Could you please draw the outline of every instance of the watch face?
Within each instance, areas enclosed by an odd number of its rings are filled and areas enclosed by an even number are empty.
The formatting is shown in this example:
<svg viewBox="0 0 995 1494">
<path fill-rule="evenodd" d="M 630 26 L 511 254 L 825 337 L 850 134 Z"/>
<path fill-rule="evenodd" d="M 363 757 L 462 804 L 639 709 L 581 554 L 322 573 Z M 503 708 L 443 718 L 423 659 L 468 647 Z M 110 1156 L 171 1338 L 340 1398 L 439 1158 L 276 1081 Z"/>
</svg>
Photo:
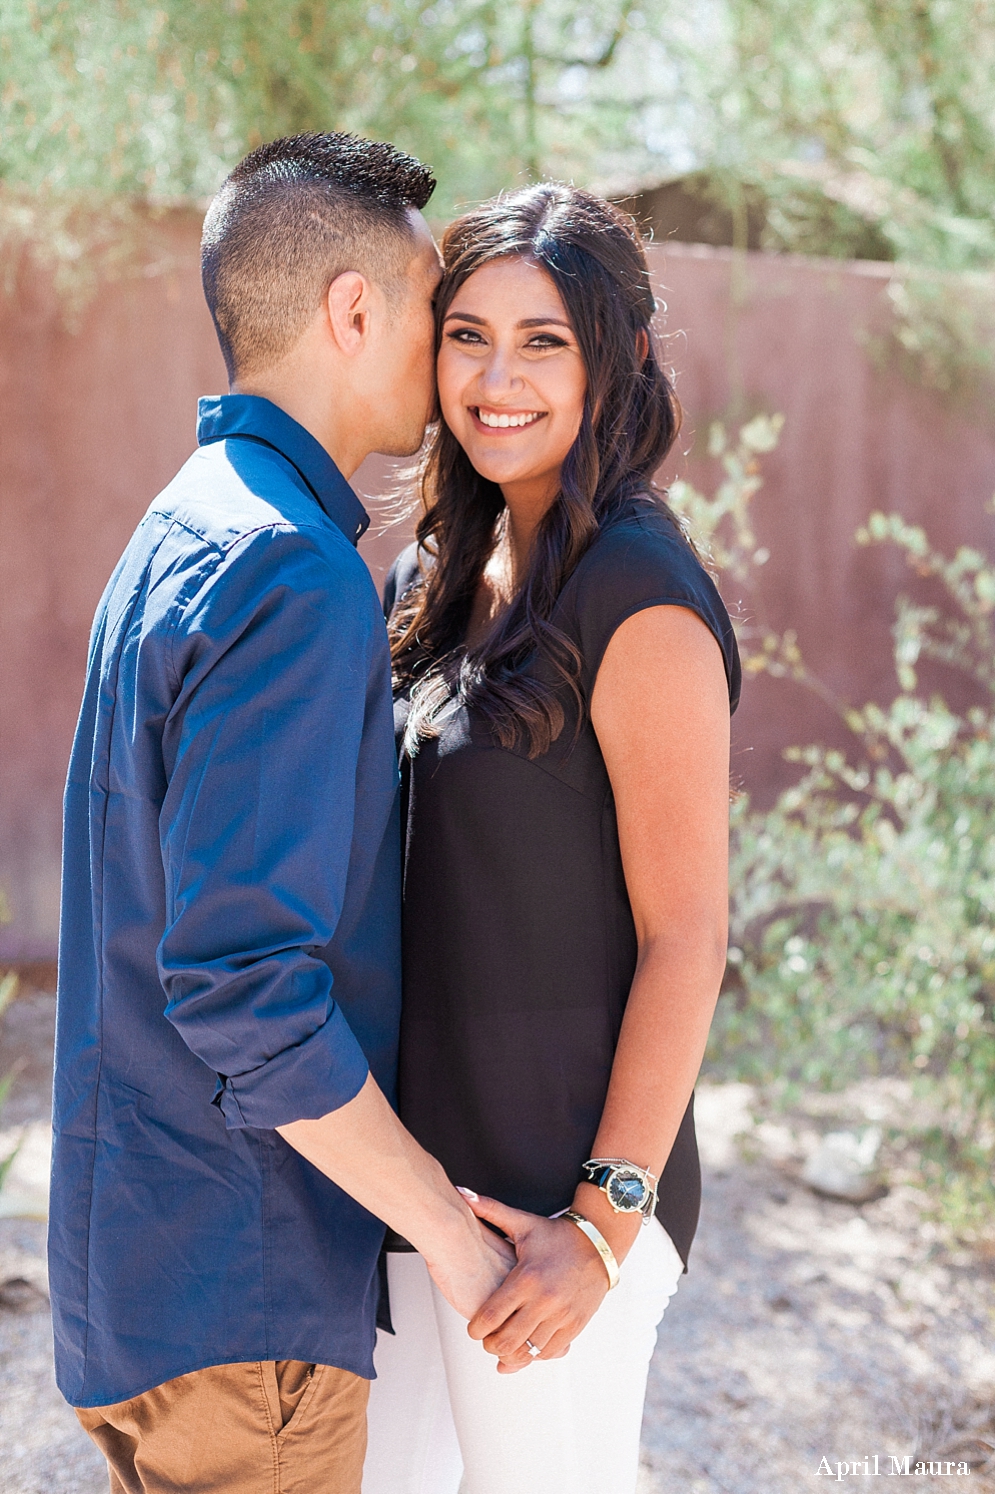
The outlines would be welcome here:
<svg viewBox="0 0 995 1494">
<path fill-rule="evenodd" d="M 648 1189 L 643 1179 L 637 1173 L 619 1169 L 608 1178 L 607 1189 L 608 1198 L 616 1210 L 623 1212 L 634 1212 L 642 1209 L 647 1197 Z"/>
</svg>

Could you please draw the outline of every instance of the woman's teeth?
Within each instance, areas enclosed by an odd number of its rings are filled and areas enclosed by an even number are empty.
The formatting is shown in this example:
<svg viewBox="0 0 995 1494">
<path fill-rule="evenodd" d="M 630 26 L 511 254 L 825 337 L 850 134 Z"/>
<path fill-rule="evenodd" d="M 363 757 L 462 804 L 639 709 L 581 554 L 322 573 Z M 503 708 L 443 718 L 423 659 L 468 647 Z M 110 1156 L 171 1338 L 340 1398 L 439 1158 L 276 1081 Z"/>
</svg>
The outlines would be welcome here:
<svg viewBox="0 0 995 1494">
<path fill-rule="evenodd" d="M 478 409 L 476 412 L 479 419 L 484 425 L 494 428 L 505 428 L 526 426 L 538 420 L 543 412 L 532 412 L 512 415 L 506 414 L 495 414 Z"/>
</svg>

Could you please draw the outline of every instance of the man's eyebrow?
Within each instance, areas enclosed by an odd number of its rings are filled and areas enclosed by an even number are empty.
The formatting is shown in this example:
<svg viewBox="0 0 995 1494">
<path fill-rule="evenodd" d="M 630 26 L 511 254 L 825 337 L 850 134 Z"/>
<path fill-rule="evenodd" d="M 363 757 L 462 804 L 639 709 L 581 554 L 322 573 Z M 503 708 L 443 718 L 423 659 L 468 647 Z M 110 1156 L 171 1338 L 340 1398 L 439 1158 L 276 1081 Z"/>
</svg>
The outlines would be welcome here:
<svg viewBox="0 0 995 1494">
<path fill-rule="evenodd" d="M 570 323 L 560 318 L 552 316 L 537 317 L 520 320 L 515 326 L 519 329 L 527 329 L 552 324 L 570 327 Z M 457 310 L 448 312 L 445 320 L 457 319 L 469 322 L 479 326 L 487 325 L 486 319 Z"/>
</svg>

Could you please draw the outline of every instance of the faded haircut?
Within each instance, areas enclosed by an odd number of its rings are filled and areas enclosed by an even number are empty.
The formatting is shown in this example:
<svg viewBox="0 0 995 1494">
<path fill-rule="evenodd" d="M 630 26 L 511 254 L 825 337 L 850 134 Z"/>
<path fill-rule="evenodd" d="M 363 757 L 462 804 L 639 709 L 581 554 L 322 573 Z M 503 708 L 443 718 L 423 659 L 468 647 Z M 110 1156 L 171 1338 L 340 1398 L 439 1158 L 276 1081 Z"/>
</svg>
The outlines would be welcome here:
<svg viewBox="0 0 995 1494">
<path fill-rule="evenodd" d="M 394 297 L 413 253 L 413 234 L 407 210 L 424 208 L 436 184 L 433 175 L 421 162 L 387 144 L 339 132 L 302 134 L 265 144 L 247 155 L 229 175 L 208 210 L 203 229 L 201 259 L 204 290 L 231 379 L 269 367 L 289 351 L 311 321 L 334 278 L 348 270 L 359 271 Z"/>
</svg>

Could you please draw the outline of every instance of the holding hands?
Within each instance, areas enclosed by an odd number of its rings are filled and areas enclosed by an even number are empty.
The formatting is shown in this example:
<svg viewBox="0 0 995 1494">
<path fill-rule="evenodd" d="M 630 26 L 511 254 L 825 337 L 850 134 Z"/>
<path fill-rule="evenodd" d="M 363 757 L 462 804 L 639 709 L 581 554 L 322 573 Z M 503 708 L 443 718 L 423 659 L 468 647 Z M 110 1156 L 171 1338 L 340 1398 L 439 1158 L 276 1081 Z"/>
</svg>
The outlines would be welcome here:
<svg viewBox="0 0 995 1494">
<path fill-rule="evenodd" d="M 458 1239 L 448 1238 L 445 1249 L 437 1252 L 429 1245 L 423 1245 L 421 1250 L 434 1283 L 447 1301 L 463 1318 L 472 1319 L 500 1288 L 516 1264 L 515 1248 L 508 1241 L 478 1222 L 467 1209 L 461 1208 L 457 1227 Z M 458 1191 L 464 1194 L 466 1203 L 472 1202 L 463 1189 Z"/>
<path fill-rule="evenodd" d="M 560 1359 L 596 1312 L 610 1287 L 605 1265 L 594 1246 L 570 1220 L 534 1215 L 460 1189 L 477 1218 L 498 1227 L 513 1244 L 517 1260 L 502 1283 L 471 1317 L 467 1332 L 498 1358 L 498 1373 L 509 1374 L 525 1368 L 535 1359 Z"/>
</svg>

